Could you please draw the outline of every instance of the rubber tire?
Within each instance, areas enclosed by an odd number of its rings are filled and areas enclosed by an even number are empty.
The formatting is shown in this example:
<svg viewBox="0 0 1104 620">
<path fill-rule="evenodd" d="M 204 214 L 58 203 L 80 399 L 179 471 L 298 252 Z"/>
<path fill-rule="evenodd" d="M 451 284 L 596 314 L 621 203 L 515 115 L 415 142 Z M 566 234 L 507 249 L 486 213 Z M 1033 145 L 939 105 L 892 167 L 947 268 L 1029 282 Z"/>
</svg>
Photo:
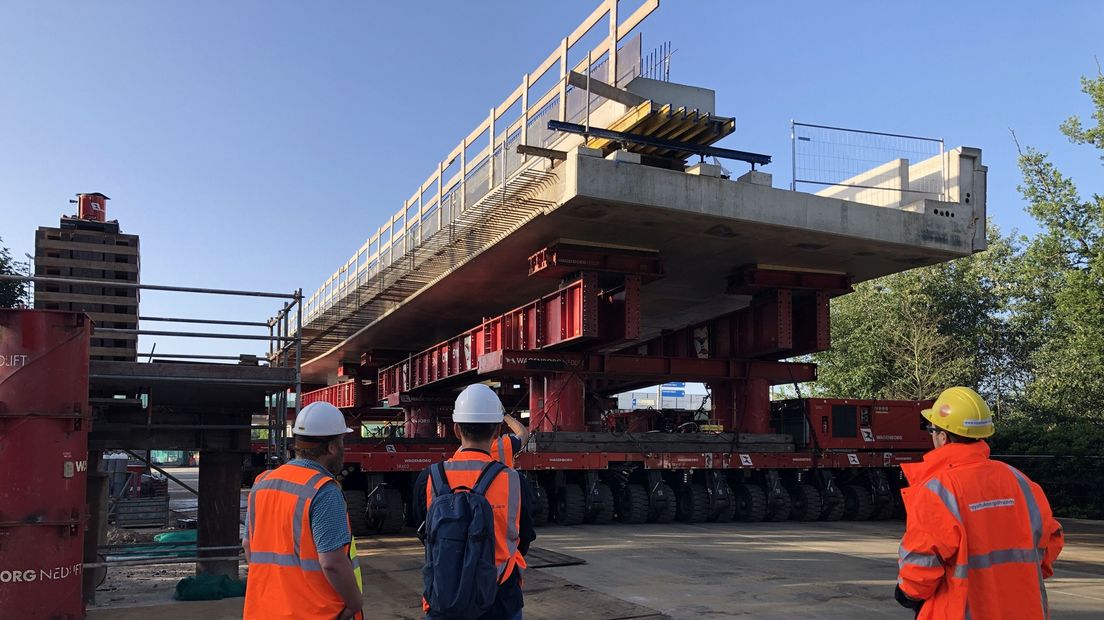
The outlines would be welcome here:
<svg viewBox="0 0 1104 620">
<path fill-rule="evenodd" d="M 642 485 L 630 483 L 624 486 L 620 495 L 620 501 L 617 511 L 617 519 L 624 523 L 637 524 L 648 522 L 649 504 L 647 489 Z"/>
<path fill-rule="evenodd" d="M 531 517 L 532 523 L 535 527 L 547 525 L 550 519 L 549 514 L 550 503 L 547 491 L 541 485 L 532 485 L 531 490 L 533 502 Z"/>
<path fill-rule="evenodd" d="M 591 511 L 585 518 L 585 522 L 602 525 L 612 523 L 615 512 L 615 504 L 613 492 L 607 484 L 600 482 L 595 485 L 595 496 L 591 498 L 592 504 L 597 504 L 597 508 Z"/>
<path fill-rule="evenodd" d="M 665 482 L 661 482 L 655 487 L 658 492 L 656 497 L 652 498 L 658 504 L 655 511 L 650 520 L 656 523 L 670 523 L 674 521 L 677 515 L 677 499 L 673 488 Z"/>
<path fill-rule="evenodd" d="M 371 523 L 367 511 L 367 494 L 362 490 L 344 490 L 343 493 L 347 507 L 351 528 L 351 532 L 354 537 L 359 536 L 366 536 L 372 533 Z"/>
<path fill-rule="evenodd" d="M 823 493 L 821 494 L 822 504 L 822 509 L 820 517 L 820 521 L 838 521 L 843 518 L 845 509 L 845 503 L 843 494 L 838 486 L 833 486 L 835 493 L 830 494 L 830 496 Z M 835 503 L 830 503 L 833 497 L 836 499 Z"/>
<path fill-rule="evenodd" d="M 760 486 L 749 483 L 739 483 L 734 490 L 735 511 L 734 515 L 737 520 L 744 522 L 758 522 L 764 520 L 767 510 L 766 494 Z"/>
<path fill-rule="evenodd" d="M 814 521 L 819 518 L 823 510 L 823 502 L 819 491 L 815 486 L 805 483 L 799 483 L 790 488 L 791 500 L 791 508 L 790 519 L 797 521 Z"/>
<path fill-rule="evenodd" d="M 727 482 L 722 481 L 721 484 L 723 489 L 727 491 L 723 498 L 716 498 L 714 508 L 709 518 L 709 521 L 721 523 L 731 522 L 735 514 L 735 498 L 733 490 Z M 716 506 L 720 502 L 724 502 L 721 506 Z"/>
<path fill-rule="evenodd" d="M 872 520 L 889 520 L 894 518 L 896 511 L 897 498 L 892 495 L 883 503 L 879 505 L 875 504 L 871 517 Z"/>
<path fill-rule="evenodd" d="M 377 523 L 377 531 L 381 534 L 396 534 L 400 533 L 405 525 L 405 517 L 404 504 L 401 492 L 395 489 L 384 489 L 383 491 L 385 500 L 388 508 L 378 516 Z"/>
<path fill-rule="evenodd" d="M 557 523 L 567 526 L 582 524 L 585 516 L 585 496 L 582 487 L 576 484 L 567 484 L 557 492 L 557 508 L 555 516 Z"/>
<path fill-rule="evenodd" d="M 696 483 L 692 483 L 681 486 L 679 493 L 677 505 L 678 519 L 683 522 L 690 523 L 705 521 L 709 517 L 708 502 L 708 492 L 704 485 Z"/>
<path fill-rule="evenodd" d="M 846 520 L 865 521 L 870 519 L 874 510 L 874 506 L 870 491 L 865 487 L 859 484 L 850 484 L 842 486 L 842 490 L 844 495 L 844 510 L 843 515 Z"/>
<path fill-rule="evenodd" d="M 792 507 L 792 501 L 789 491 L 783 486 L 779 486 L 779 495 L 774 503 L 768 500 L 768 506 L 766 518 L 767 521 L 778 522 L 789 520 Z"/>
</svg>

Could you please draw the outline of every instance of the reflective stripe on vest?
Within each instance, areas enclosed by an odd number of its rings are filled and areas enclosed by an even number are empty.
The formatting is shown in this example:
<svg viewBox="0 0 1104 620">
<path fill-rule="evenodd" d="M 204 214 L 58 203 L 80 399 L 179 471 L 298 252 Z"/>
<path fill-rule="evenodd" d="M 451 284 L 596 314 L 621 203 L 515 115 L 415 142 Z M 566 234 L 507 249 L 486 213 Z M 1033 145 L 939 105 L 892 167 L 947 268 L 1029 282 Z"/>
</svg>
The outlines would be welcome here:
<svg viewBox="0 0 1104 620">
<path fill-rule="evenodd" d="M 323 479 L 332 478 L 329 474 L 318 472 L 304 484 L 300 484 L 281 479 L 265 480 L 255 484 L 253 488 L 254 491 L 271 490 L 294 494 L 297 498 L 294 510 L 292 527 L 293 533 L 294 557 L 298 559 L 301 553 L 302 523 L 307 502 L 314 497 L 320 487 L 315 488 Z M 320 567 L 315 569 L 304 566 L 303 570 L 321 570 Z"/>
<path fill-rule="evenodd" d="M 1042 515 L 1033 493 L 1027 480 L 1016 468 L 1006 465 L 1015 477 L 1025 499 L 1033 535 L 1034 547 L 1036 551 L 1035 563 L 1042 604 L 1043 618 L 1049 618 L 1048 596 L 1045 587 L 1041 564 L 1046 552 L 1039 551 L 1043 534 L 1043 526 Z"/>
<path fill-rule="evenodd" d="M 293 518 L 293 538 L 295 549 L 294 555 L 268 553 L 251 553 L 251 563 L 260 564 L 271 564 L 281 566 L 298 566 L 306 571 L 322 571 L 320 563 L 315 560 L 305 560 L 299 557 L 301 540 L 303 515 L 307 501 L 312 499 L 321 487 L 314 488 L 323 478 L 330 478 L 328 474 L 318 473 L 302 485 L 282 479 L 262 480 L 254 485 L 254 490 L 274 490 L 289 493 L 298 497 Z M 358 584 L 363 592 L 359 560 L 354 541 L 351 540 L 348 548 L 349 556 Z M 251 528 L 255 526 L 255 515 L 251 509 Z M 254 495 L 250 493 L 250 500 L 252 504 Z"/>
</svg>

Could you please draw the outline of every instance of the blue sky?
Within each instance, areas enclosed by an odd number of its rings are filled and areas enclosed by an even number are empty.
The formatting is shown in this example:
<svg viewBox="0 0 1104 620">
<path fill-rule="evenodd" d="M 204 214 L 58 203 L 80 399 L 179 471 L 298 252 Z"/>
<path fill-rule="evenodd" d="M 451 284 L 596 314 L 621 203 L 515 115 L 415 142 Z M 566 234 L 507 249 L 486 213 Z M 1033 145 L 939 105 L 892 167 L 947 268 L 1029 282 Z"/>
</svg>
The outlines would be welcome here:
<svg viewBox="0 0 1104 620">
<path fill-rule="evenodd" d="M 543 2 L 53 2 L 6 0 L 0 8 L 0 236 L 16 257 L 32 251 L 34 228 L 55 225 L 76 191 L 101 191 L 112 197 L 109 215 L 142 239 L 142 279 L 151 283 L 312 293 L 431 174 L 437 163 L 597 5 L 594 0 Z M 989 213 L 1003 229 L 1033 229 L 1016 189 L 1015 149 L 1008 131 L 1045 151 L 1088 192 L 1102 190 L 1098 154 L 1066 142 L 1056 128 L 1068 115 L 1090 113 L 1088 98 L 1079 92 L 1079 77 L 1095 72 L 1094 55 L 1104 56 L 1104 2 L 763 3 L 666 1 L 642 28 L 645 50 L 670 40 L 675 48 L 671 80 L 716 89 L 718 113 L 737 116 L 737 133 L 722 146 L 772 154 L 775 186 L 789 185 L 789 120 L 946 138 L 947 144 L 982 147 L 989 170 Z M 271 314 L 277 303 L 145 293 L 143 314 L 213 316 L 254 320 Z M 188 345 L 164 342 L 157 348 L 183 350 Z"/>
</svg>

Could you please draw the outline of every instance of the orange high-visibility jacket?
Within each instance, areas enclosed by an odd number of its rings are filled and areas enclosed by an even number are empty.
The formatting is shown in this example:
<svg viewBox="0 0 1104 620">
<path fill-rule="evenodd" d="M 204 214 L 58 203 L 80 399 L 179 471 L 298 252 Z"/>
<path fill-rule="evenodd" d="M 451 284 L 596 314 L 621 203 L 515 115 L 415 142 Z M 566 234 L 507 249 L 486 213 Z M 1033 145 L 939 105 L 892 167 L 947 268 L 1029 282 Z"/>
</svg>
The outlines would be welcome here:
<svg viewBox="0 0 1104 620">
<path fill-rule="evenodd" d="M 325 578 L 313 538 L 310 520 L 311 501 L 325 484 L 337 484 L 332 476 L 307 467 L 285 463 L 277 469 L 262 473 L 255 482 L 249 497 L 249 571 L 243 617 L 247 619 L 334 620 L 345 607 L 343 600 Z M 351 557 L 355 572 L 359 568 L 356 557 Z M 345 545 L 345 554 L 350 555 L 351 545 Z"/>
<path fill-rule="evenodd" d="M 515 456 L 513 442 L 511 439 L 513 435 L 508 434 L 501 436 L 492 443 L 490 454 L 497 460 L 510 468 L 514 468 L 515 462 Z"/>
<path fill-rule="evenodd" d="M 521 570 L 526 567 L 525 559 L 519 550 L 522 503 L 521 478 L 514 469 L 504 469 L 490 485 L 485 496 L 493 511 L 495 532 L 495 560 L 500 584 L 506 581 L 515 569 Z M 459 450 L 444 465 L 448 485 L 453 489 L 461 487 L 473 488 L 485 464 L 493 461 L 492 457 L 482 451 L 472 450 Z M 426 486 L 426 500 L 427 514 L 434 498 L 433 477 L 429 476 Z M 428 606 L 423 598 L 423 610 L 428 611 Z"/>
<path fill-rule="evenodd" d="M 934 619 L 1049 619 L 1046 591 L 1043 580 L 1051 576 L 1052 567 L 1063 546 L 1063 533 L 1041 488 L 1012 466 L 989 459 L 989 447 L 985 442 L 948 444 L 928 453 L 921 463 L 901 465 L 910 485 L 901 492 L 907 514 L 907 526 L 899 551 L 899 587 L 912 599 L 925 599 L 919 618 Z"/>
</svg>

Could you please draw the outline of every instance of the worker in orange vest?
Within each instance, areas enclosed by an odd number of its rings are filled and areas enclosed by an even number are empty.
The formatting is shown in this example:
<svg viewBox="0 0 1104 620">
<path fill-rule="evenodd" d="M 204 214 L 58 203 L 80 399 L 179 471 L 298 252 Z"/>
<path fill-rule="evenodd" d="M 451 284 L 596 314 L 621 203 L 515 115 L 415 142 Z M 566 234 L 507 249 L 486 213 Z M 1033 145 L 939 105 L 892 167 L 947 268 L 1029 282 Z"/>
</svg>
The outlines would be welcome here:
<svg viewBox="0 0 1104 620">
<path fill-rule="evenodd" d="M 338 408 L 329 403 L 317 402 L 305 406 L 295 418 L 295 458 L 274 470 L 267 471 L 258 476 L 250 492 L 243 545 L 249 568 L 243 617 L 247 620 L 339 620 L 362 619 L 363 598 L 361 576 L 344 497 L 334 476 L 344 463 L 344 434 L 352 432 Z"/>
<path fill-rule="evenodd" d="M 490 450 L 492 457 L 511 468 L 515 466 L 515 457 L 526 443 L 530 434 L 528 428 L 511 415 L 505 413 L 503 421 L 512 432 L 501 436 L 493 442 Z"/>
<path fill-rule="evenodd" d="M 477 620 L 514 620 L 523 617 L 522 573 L 526 565 L 524 556 L 536 536 L 532 526 L 530 510 L 532 501 L 529 487 L 515 470 L 508 466 L 489 484 L 485 496 L 493 510 L 495 543 L 494 561 L 498 574 L 498 588 L 493 606 Z M 443 464 L 446 484 L 452 489 L 473 489 L 483 470 L 495 460 L 492 449 L 504 418 L 504 410 L 498 395 L 486 384 L 474 384 L 465 388 L 457 398 L 452 418 L 454 434 L 461 439 L 461 446 L 453 456 Z M 415 502 L 415 522 L 423 522 L 434 500 L 435 492 L 431 472 L 436 465 L 423 471 L 415 483 L 414 494 L 425 499 L 425 503 Z M 433 610 L 423 596 L 423 609 L 428 620 L 442 620 L 447 617 Z M 516 430 L 525 430 L 522 426 L 509 425 Z"/>
<path fill-rule="evenodd" d="M 1053 565 L 1063 546 L 1063 533 L 1041 488 L 1014 467 L 989 459 L 990 449 L 984 440 L 995 432 L 989 407 L 973 389 L 955 386 L 942 392 L 931 408 L 921 411 L 935 448 L 925 455 L 923 462 L 901 465 L 910 486 L 901 490 L 908 524 L 899 549 L 899 574 L 895 597 L 900 604 L 916 611 L 919 619 L 1047 619 L 1049 615 L 1044 579 L 1052 575 Z"/>
</svg>

